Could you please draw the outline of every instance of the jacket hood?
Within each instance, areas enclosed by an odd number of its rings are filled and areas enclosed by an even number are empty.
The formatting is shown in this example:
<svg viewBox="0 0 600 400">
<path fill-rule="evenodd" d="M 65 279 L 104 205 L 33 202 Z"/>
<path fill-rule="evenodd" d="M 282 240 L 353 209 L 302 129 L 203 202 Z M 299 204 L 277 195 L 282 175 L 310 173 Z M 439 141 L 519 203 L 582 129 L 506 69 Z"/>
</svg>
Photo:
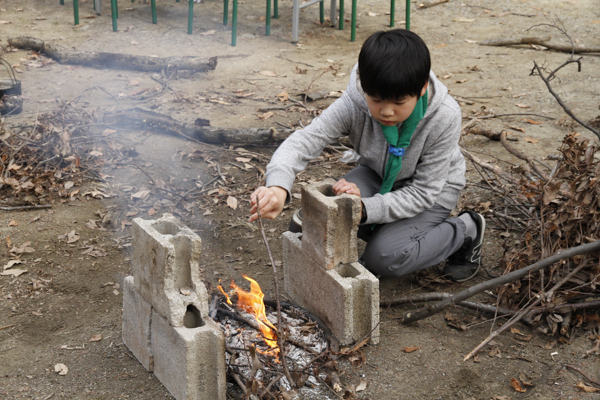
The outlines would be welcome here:
<svg viewBox="0 0 600 400">
<path fill-rule="evenodd" d="M 429 74 L 428 101 L 428 107 L 425 115 L 422 119 L 426 119 L 436 112 L 436 111 L 444 101 L 448 93 L 447 87 L 438 80 L 432 70 Z M 358 74 L 358 62 L 353 68 L 351 73 L 349 82 L 346 90 L 350 98 L 355 104 L 358 109 L 370 116 L 371 116 L 366 102 L 364 90 L 362 88 Z"/>
</svg>

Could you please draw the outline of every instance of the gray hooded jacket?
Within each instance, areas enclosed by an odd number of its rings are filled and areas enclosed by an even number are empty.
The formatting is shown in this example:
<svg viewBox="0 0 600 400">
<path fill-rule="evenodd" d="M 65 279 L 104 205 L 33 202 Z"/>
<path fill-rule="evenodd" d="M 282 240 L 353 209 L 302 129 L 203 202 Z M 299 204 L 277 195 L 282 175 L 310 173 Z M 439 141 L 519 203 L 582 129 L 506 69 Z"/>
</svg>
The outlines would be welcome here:
<svg viewBox="0 0 600 400">
<path fill-rule="evenodd" d="M 449 94 L 447 88 L 430 71 L 428 108 L 424 117 L 418 124 L 403 158 L 402 166 L 391 192 L 361 199 L 366 208 L 367 218 L 366 224 L 379 224 L 412 217 L 431 207 L 436 203 L 448 209 L 455 207 L 465 183 L 465 162 L 459 147 L 461 124 L 461 114 L 459 106 Z M 342 136 L 347 136 L 360 156 L 359 163 L 367 166 L 383 177 L 389 156 L 387 144 L 380 123 L 370 115 L 355 65 L 348 85 L 343 95 L 334 102 L 306 127 L 295 132 L 279 146 L 267 167 L 266 186 L 280 186 L 288 191 L 288 199 L 296 175 L 306 168 L 309 161 L 319 156 L 324 147 L 335 142 Z"/>
</svg>

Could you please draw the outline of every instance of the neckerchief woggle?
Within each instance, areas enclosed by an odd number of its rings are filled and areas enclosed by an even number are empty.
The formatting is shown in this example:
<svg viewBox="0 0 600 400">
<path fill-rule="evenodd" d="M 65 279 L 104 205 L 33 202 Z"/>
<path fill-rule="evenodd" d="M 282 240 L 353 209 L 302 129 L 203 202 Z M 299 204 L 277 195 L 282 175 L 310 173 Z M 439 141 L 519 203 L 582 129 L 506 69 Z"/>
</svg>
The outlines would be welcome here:
<svg viewBox="0 0 600 400">
<path fill-rule="evenodd" d="M 390 155 L 386 166 L 382 184 L 380 190 L 380 194 L 384 194 L 390 192 L 399 173 L 402 167 L 402 159 L 405 153 L 405 149 L 409 146 L 412 136 L 418 124 L 425 114 L 428 106 L 428 90 L 424 95 L 419 98 L 411 115 L 402 123 L 400 127 L 396 126 L 387 126 L 380 123 L 385 137 L 388 143 Z"/>
</svg>

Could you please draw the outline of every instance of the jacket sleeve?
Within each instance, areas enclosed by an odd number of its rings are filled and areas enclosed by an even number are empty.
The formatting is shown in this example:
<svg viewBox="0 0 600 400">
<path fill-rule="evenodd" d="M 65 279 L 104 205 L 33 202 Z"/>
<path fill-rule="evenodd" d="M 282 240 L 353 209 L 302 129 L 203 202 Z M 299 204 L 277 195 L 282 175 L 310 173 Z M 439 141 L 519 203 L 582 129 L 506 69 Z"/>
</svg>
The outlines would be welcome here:
<svg viewBox="0 0 600 400">
<path fill-rule="evenodd" d="M 458 141 L 460 136 L 461 120 L 461 115 L 454 113 L 450 119 L 437 119 L 428 123 L 444 125 L 436 127 L 439 134 L 432 138 L 432 142 L 426 149 L 420 158 L 413 175 L 402 187 L 383 195 L 377 193 L 372 197 L 362 199 L 366 209 L 368 218 L 365 224 L 375 224 L 387 223 L 406 218 L 410 218 L 433 206 L 447 182 L 452 161 L 456 159 L 456 152 L 460 152 Z"/>
<path fill-rule="evenodd" d="M 282 143 L 273 155 L 267 167 L 266 178 L 266 186 L 280 186 L 288 191 L 288 202 L 295 177 L 298 173 L 305 169 L 309 161 L 316 158 L 328 144 L 332 144 L 340 137 L 348 134 L 351 128 L 353 115 L 353 102 L 345 92 L 341 97 L 335 101 L 306 127 L 296 131 Z"/>
</svg>

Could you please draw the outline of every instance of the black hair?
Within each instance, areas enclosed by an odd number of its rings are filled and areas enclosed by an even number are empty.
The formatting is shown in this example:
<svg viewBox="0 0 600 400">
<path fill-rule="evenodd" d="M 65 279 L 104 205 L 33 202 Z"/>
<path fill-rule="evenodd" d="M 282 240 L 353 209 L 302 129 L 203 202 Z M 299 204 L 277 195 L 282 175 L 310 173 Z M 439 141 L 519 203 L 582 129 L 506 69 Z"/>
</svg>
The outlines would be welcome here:
<svg viewBox="0 0 600 400">
<path fill-rule="evenodd" d="M 364 42 L 359 55 L 358 64 L 358 69 L 361 85 L 367 95 L 385 100 L 396 100 L 408 96 L 420 96 L 422 88 L 427 83 L 431 66 L 430 53 L 424 41 L 416 34 L 410 31 L 402 29 L 395 29 L 387 31 L 380 31 L 373 34 Z"/>
</svg>

